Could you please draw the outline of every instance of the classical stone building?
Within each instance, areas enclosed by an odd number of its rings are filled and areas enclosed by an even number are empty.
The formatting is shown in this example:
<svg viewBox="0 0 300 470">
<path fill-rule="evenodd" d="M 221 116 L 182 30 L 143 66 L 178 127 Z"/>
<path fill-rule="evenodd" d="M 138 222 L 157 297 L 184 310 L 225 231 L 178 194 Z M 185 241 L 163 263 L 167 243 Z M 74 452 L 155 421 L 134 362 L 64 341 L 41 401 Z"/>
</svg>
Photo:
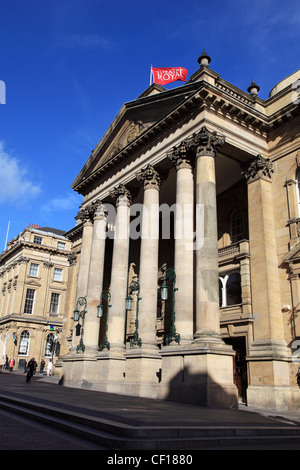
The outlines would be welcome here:
<svg viewBox="0 0 300 470">
<path fill-rule="evenodd" d="M 63 231 L 47 227 L 41 227 L 30 224 L 15 238 L 7 244 L 7 248 L 0 256 L 0 364 L 3 365 L 6 356 L 15 359 L 15 368 L 23 370 L 25 362 L 34 356 L 39 366 L 41 359 L 47 362 L 51 358 L 56 362 L 58 355 L 68 353 L 68 342 L 64 340 L 63 329 L 66 317 L 65 304 L 67 300 L 67 292 L 70 250 L 71 242 L 63 236 Z"/>
<path fill-rule="evenodd" d="M 259 97 L 259 88 L 253 81 L 246 92 L 227 82 L 210 68 L 210 59 L 205 52 L 199 58 L 200 67 L 185 84 L 169 91 L 154 83 L 135 100 L 124 105 L 73 183 L 73 189 L 84 196 L 75 227 L 66 234 L 72 242 L 76 256 L 73 279 L 78 275 L 72 306 L 76 314 L 70 351 L 63 359 L 63 372 L 66 385 L 83 387 L 138 396 L 154 397 L 212 406 L 237 407 L 238 395 L 252 405 L 278 409 L 299 408 L 300 397 L 296 379 L 298 365 L 296 348 L 300 331 L 299 303 L 300 299 L 299 229 L 300 119 L 297 89 L 300 78 L 300 69 L 273 88 L 267 101 Z"/>
</svg>

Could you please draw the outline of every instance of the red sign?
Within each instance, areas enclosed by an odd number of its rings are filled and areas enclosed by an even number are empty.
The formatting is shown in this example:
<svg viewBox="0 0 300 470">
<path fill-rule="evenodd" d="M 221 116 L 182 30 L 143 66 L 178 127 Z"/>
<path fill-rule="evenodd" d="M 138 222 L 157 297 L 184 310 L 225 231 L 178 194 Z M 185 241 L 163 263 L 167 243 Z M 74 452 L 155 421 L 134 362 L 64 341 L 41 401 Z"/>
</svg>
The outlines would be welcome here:
<svg viewBox="0 0 300 470">
<path fill-rule="evenodd" d="M 180 67 L 154 68 L 152 66 L 152 70 L 154 78 L 154 83 L 162 85 L 173 82 L 178 80 L 185 81 L 186 81 L 187 71 L 184 67 Z"/>
</svg>

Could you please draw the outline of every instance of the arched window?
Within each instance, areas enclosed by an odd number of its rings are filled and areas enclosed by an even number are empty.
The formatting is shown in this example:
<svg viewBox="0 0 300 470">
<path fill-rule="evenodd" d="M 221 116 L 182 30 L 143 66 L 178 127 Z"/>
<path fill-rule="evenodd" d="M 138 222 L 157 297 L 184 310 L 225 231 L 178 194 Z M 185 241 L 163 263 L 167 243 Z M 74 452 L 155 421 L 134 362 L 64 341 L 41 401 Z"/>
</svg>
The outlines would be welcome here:
<svg viewBox="0 0 300 470">
<path fill-rule="evenodd" d="M 52 353 L 55 343 L 56 336 L 52 333 L 49 333 L 46 340 L 45 355 L 46 358 L 50 358 L 52 357 Z"/>
<path fill-rule="evenodd" d="M 21 334 L 20 338 L 18 354 L 20 356 L 28 356 L 30 339 L 30 333 L 28 330 L 24 330 Z"/>
<path fill-rule="evenodd" d="M 241 278 L 239 273 L 235 272 L 227 276 L 226 274 L 224 277 L 219 277 L 219 303 L 220 307 L 226 307 L 232 305 L 240 304 L 242 302 L 241 291 Z"/>
<path fill-rule="evenodd" d="M 231 213 L 230 220 L 230 233 L 231 241 L 232 243 L 236 243 L 244 238 L 243 215 L 242 210 L 240 209 L 236 209 Z"/>
<path fill-rule="evenodd" d="M 219 306 L 222 307 L 226 307 L 227 305 L 227 299 L 226 284 L 228 279 L 228 275 L 223 276 L 225 277 L 219 277 Z"/>
<path fill-rule="evenodd" d="M 241 293 L 241 278 L 239 273 L 232 273 L 229 277 L 226 284 L 227 296 L 227 305 L 234 305 L 239 304 L 242 302 Z"/>
</svg>

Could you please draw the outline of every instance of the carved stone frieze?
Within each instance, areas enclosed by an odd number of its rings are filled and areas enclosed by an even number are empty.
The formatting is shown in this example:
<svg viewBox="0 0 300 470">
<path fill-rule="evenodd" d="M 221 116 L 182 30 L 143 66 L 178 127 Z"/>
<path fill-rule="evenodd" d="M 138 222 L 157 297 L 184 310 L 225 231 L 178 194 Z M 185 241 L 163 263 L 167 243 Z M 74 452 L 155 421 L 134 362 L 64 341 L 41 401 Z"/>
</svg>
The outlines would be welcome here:
<svg viewBox="0 0 300 470">
<path fill-rule="evenodd" d="M 137 121 L 137 123 L 133 122 L 130 122 L 126 142 L 127 144 L 133 141 L 137 136 L 141 134 L 145 127 L 142 121 Z"/>
<path fill-rule="evenodd" d="M 121 150 L 137 138 L 148 126 L 147 126 L 141 121 L 131 121 L 128 126 L 122 134 L 117 141 L 110 150 L 109 153 L 109 158 L 113 157 L 115 155 Z"/>
</svg>

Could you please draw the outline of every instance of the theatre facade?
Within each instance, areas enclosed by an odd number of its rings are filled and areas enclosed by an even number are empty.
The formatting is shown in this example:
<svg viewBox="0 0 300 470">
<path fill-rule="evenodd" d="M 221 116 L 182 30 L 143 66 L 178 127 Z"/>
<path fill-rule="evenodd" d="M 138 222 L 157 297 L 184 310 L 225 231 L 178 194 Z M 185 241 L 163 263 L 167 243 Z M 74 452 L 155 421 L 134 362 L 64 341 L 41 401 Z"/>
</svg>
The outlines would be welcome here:
<svg viewBox="0 0 300 470">
<path fill-rule="evenodd" d="M 259 98 L 259 88 L 253 81 L 246 92 L 225 81 L 210 66 L 210 59 L 205 52 L 198 58 L 199 68 L 184 85 L 168 90 L 154 83 L 139 98 L 124 105 L 74 181 L 72 188 L 85 197 L 76 218 L 76 225 L 66 235 L 72 242 L 73 257 L 70 275 L 73 302 L 69 304 L 69 353 L 62 358 L 62 373 L 66 385 L 131 395 L 180 401 L 208 406 L 238 407 L 238 400 L 245 400 L 250 405 L 275 409 L 297 409 L 300 404 L 300 396 L 296 378 L 298 367 L 297 347 L 300 337 L 300 265 L 299 220 L 300 116 L 297 88 L 300 84 L 300 70 L 275 85 L 267 101 Z"/>
</svg>

